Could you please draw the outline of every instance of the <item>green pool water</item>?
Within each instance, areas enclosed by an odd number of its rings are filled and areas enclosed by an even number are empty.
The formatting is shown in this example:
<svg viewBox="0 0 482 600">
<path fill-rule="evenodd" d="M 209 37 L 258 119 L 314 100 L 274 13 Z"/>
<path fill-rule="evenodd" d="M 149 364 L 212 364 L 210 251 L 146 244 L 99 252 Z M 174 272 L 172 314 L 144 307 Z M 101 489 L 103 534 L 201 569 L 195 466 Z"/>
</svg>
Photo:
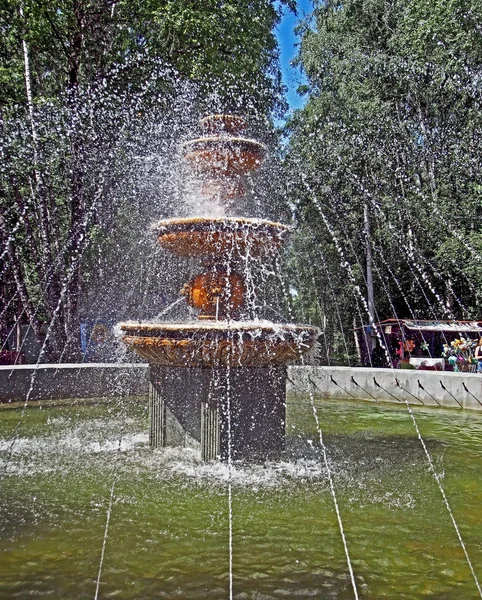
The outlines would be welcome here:
<svg viewBox="0 0 482 600">
<path fill-rule="evenodd" d="M 112 401 L 31 404 L 26 410 L 10 406 L 0 408 L 0 448 L 3 467 L 0 488 L 1 535 L 0 599 L 43 597 L 59 599 L 93 599 L 105 540 L 98 598 L 128 599 L 161 598 L 229 598 L 229 553 L 228 468 L 223 465 L 202 465 L 196 452 L 188 449 L 149 450 L 147 436 L 147 398 L 126 398 Z M 360 598 L 397 598 L 474 599 L 480 596 L 406 407 L 392 404 L 317 400 L 316 402 Z M 309 398 L 288 401 L 287 461 L 277 465 L 236 466 L 231 474 L 233 533 L 233 597 L 241 599 L 309 598 L 338 599 L 355 598 L 322 456 Z M 445 490 L 478 577 L 482 579 L 482 480 L 481 476 L 482 414 L 442 409 L 414 408 L 415 416 Z M 110 517 L 107 537 L 104 541 L 108 511 Z"/>
</svg>

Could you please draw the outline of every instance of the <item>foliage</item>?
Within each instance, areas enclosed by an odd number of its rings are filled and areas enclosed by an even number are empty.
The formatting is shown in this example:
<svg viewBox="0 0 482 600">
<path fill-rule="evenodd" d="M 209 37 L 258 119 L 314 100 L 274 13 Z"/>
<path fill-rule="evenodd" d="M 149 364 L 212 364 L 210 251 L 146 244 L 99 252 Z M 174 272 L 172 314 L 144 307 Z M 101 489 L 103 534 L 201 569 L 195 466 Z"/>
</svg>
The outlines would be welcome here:
<svg viewBox="0 0 482 600">
<path fill-rule="evenodd" d="M 24 97 L 24 65 L 21 46 L 24 40 L 30 51 L 30 69 L 35 97 L 54 98 L 67 87 L 104 81 L 111 76 L 113 64 L 120 68 L 132 57 L 157 58 L 176 69 L 182 75 L 203 86 L 203 96 L 214 94 L 223 107 L 239 108 L 241 102 L 247 103 L 243 110 L 251 108 L 265 111 L 275 107 L 282 108 L 279 98 L 281 88 L 277 45 L 273 30 L 280 17 L 274 2 L 267 0 L 246 1 L 238 0 L 192 2 L 188 0 L 148 0 L 144 2 L 125 0 L 25 0 L 20 4 L 15 0 L 3 0 L 0 16 L 0 27 L 4 34 L 0 43 L 3 81 L 7 84 L 0 99 L 0 106 Z M 151 63 L 147 60 L 124 70 L 124 86 L 141 86 L 145 77 L 149 75 Z M 293 5 L 292 0 L 282 0 L 281 5 Z"/>
<path fill-rule="evenodd" d="M 367 245 L 373 258 L 376 320 L 391 316 L 429 318 L 476 318 L 480 295 L 477 276 L 482 258 L 477 237 L 482 213 L 480 194 L 481 71 L 482 49 L 479 30 L 482 14 L 482 3 L 463 0 L 368 0 L 325 1 L 317 3 L 313 21 L 304 24 L 299 61 L 307 76 L 307 107 L 295 114 L 289 125 L 291 136 L 286 162 L 296 181 L 296 218 L 322 240 L 318 248 L 325 254 L 331 278 L 344 279 L 352 286 L 349 321 L 368 322 L 365 282 Z M 335 310 L 332 302 L 325 313 L 329 319 Z M 314 288 L 320 296 L 322 284 Z"/>
<path fill-rule="evenodd" d="M 187 132 L 205 109 L 250 112 L 257 127 L 273 139 L 269 124 L 271 111 L 282 108 L 276 44 L 272 29 L 280 15 L 271 0 L 211 2 L 152 0 L 134 3 L 129 0 L 2 0 L 0 7 L 0 67 L 1 181 L 0 188 L 1 292 L 4 306 L 0 309 L 2 344 L 17 319 L 28 323 L 44 346 L 43 360 L 79 360 L 79 321 L 90 314 L 116 316 L 124 307 L 128 315 L 141 317 L 153 306 L 145 297 L 157 280 L 147 275 L 146 260 L 156 264 L 166 258 L 153 255 L 152 245 L 140 247 L 139 238 L 153 220 L 178 207 L 183 185 L 176 191 L 182 175 L 175 160 L 180 128 Z M 158 266 L 159 276 L 170 278 L 166 269 Z"/>
</svg>

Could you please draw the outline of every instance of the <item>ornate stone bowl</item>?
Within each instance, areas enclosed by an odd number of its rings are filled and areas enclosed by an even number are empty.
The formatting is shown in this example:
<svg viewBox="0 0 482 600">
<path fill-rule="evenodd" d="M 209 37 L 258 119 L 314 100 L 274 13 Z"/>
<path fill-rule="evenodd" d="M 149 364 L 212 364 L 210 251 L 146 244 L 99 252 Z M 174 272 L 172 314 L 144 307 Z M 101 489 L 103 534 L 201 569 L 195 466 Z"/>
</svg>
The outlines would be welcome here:
<svg viewBox="0 0 482 600">
<path fill-rule="evenodd" d="M 247 138 L 215 135 L 190 140 L 182 144 L 182 152 L 185 159 L 197 173 L 218 177 L 238 175 L 244 175 L 258 169 L 266 154 L 266 147 L 261 143 Z"/>
<path fill-rule="evenodd" d="M 183 367 L 259 367 L 286 364 L 298 360 L 315 345 L 319 332 L 316 327 L 287 324 L 282 325 L 265 322 L 202 321 L 193 323 L 122 323 L 118 324 L 124 334 L 123 342 L 140 357 L 155 365 Z"/>
<path fill-rule="evenodd" d="M 230 217 L 222 218 L 200 218 L 193 218 L 171 219 L 160 221 L 157 226 L 158 242 L 162 247 L 179 256 L 186 257 L 219 257 L 229 261 L 231 255 L 235 258 L 248 255 L 256 257 L 278 251 L 289 233 L 289 228 L 283 224 L 266 220 Z"/>
</svg>

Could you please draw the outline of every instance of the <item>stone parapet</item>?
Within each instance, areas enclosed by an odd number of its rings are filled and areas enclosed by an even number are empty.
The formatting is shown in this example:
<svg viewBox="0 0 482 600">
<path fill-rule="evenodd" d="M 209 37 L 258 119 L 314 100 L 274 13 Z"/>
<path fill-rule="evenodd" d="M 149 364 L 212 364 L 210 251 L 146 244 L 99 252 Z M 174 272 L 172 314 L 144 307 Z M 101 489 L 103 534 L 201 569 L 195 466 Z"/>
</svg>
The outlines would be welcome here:
<svg viewBox="0 0 482 600">
<path fill-rule="evenodd" d="M 482 410 L 482 375 L 461 373 L 340 367 L 292 366 L 288 368 L 287 393 L 293 395 L 312 393 L 318 397 L 406 403 L 433 406 Z M 85 363 L 81 364 L 53 364 L 0 366 L 0 402 L 7 402 L 28 400 L 72 398 L 107 397 L 148 394 L 148 365 L 140 363 Z"/>
<path fill-rule="evenodd" d="M 409 403 L 415 405 L 437 406 L 449 408 L 482 410 L 482 375 L 475 374 L 416 370 L 343 367 L 296 366 L 288 369 L 288 394 L 297 395 L 311 393 L 318 397 L 334 399 L 359 399 L 371 401 L 381 401 L 399 403 Z"/>
<path fill-rule="evenodd" d="M 81 364 L 44 364 L 34 365 L 0 366 L 0 402 L 7 402 L 46 399 L 105 397 L 148 394 L 148 364 L 100 363 L 83 363 Z"/>
</svg>

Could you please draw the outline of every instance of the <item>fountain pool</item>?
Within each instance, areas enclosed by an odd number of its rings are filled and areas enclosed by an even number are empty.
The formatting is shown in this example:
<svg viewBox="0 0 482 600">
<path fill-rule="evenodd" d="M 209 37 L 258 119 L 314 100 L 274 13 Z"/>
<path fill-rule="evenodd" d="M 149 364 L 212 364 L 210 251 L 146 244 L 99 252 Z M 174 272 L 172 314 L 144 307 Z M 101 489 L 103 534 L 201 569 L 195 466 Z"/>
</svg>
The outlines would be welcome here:
<svg viewBox="0 0 482 600">
<path fill-rule="evenodd" d="M 0 433 L 2 458 L 8 460 L 0 492 L 1 529 L 0 598 L 56 597 L 65 599 L 102 598 L 228 598 L 228 466 L 222 463 L 203 463 L 199 453 L 189 449 L 150 449 L 147 434 L 147 404 L 144 398 L 126 398 L 108 402 L 40 402 L 27 406 L 17 434 L 21 406 L 1 405 Z M 476 599 L 479 595 L 407 411 L 404 406 L 316 399 L 360 598 L 391 598 Z M 233 597 L 250 599 L 301 598 L 354 598 L 324 465 L 317 448 L 317 435 L 309 398 L 288 400 L 285 461 L 263 465 L 234 466 L 231 473 L 233 534 Z M 482 414 L 414 407 L 419 427 L 434 460 L 475 568 L 482 563 L 480 507 L 482 500 L 481 458 Z"/>
</svg>

